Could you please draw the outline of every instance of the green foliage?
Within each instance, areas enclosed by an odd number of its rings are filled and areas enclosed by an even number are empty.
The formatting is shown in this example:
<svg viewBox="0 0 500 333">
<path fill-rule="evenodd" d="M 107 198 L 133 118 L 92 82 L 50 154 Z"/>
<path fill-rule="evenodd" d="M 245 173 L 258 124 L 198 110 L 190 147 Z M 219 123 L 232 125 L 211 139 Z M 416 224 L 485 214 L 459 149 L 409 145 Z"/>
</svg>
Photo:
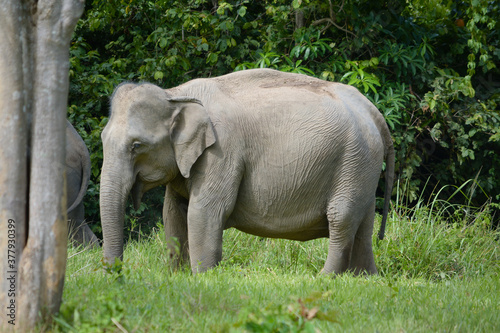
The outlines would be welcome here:
<svg viewBox="0 0 500 333">
<path fill-rule="evenodd" d="M 279 304 L 271 304 L 264 308 L 258 307 L 252 310 L 248 308 L 243 309 L 239 314 L 239 320 L 233 325 L 224 327 L 223 331 L 232 332 L 260 332 L 264 333 L 269 332 L 317 332 L 312 320 L 325 320 L 334 323 L 339 323 L 337 311 L 326 312 L 320 311 L 318 306 L 315 306 L 319 301 L 328 297 L 330 293 L 328 292 L 323 293 L 315 292 L 303 299 L 292 297 L 292 302 L 286 306 Z"/>
<path fill-rule="evenodd" d="M 345 69 L 348 70 L 341 79 L 341 81 L 347 81 L 347 85 L 352 85 L 356 87 L 366 94 L 371 90 L 375 96 L 378 96 L 378 92 L 375 86 L 381 86 L 380 82 L 376 76 L 367 72 L 366 69 L 372 66 L 378 66 L 378 58 L 373 58 L 368 61 L 355 62 L 347 60 L 346 64 Z"/>
<path fill-rule="evenodd" d="M 98 307 L 91 318 L 81 313 L 80 303 L 77 300 L 68 302 L 63 306 L 58 314 L 54 319 L 61 331 L 69 333 L 89 333 L 107 331 L 113 331 L 125 315 L 125 304 L 119 300 L 119 296 L 111 294 L 105 293 L 104 296 L 98 296 L 92 301 L 98 305 Z"/>
<path fill-rule="evenodd" d="M 491 230 L 494 206 L 472 207 L 470 203 L 473 192 L 477 190 L 477 183 L 471 180 L 459 187 L 450 187 L 450 191 L 445 186 L 432 195 L 432 200 L 425 204 L 422 197 L 418 199 L 417 204 L 412 208 L 408 208 L 403 187 L 398 187 L 397 207 L 393 212 L 393 219 L 390 223 L 391 231 L 386 240 L 379 242 L 377 247 L 376 254 L 380 259 L 381 274 L 388 276 L 400 276 L 430 279 L 439 281 L 470 276 L 481 276 L 488 275 L 491 267 L 496 272 L 500 267 L 496 262 L 500 256 L 498 242 L 499 232 Z M 454 196 L 462 196 L 467 205 L 452 204 Z M 445 195 L 451 191 L 451 196 Z M 480 257 L 475 257 L 480 253 Z"/>
<path fill-rule="evenodd" d="M 223 1 L 125 0 L 99 1 L 87 1 L 85 15 L 79 23 L 70 50 L 70 76 L 71 80 L 68 115 L 91 151 L 92 177 L 85 205 L 93 230 L 100 232 L 98 211 L 99 178 L 102 161 L 100 134 L 107 121 L 109 98 L 115 86 L 124 81 L 149 81 L 164 87 L 173 87 L 196 77 L 209 77 L 250 68 L 273 68 L 284 71 L 300 73 L 355 86 L 379 107 L 390 127 L 395 144 L 397 176 L 407 188 L 409 204 L 416 205 L 419 194 L 425 189 L 423 196 L 430 199 L 432 188 L 446 184 L 458 185 L 477 176 L 477 182 L 483 190 L 475 192 L 472 199 L 477 206 L 487 202 L 500 203 L 500 195 L 497 190 L 500 186 L 498 145 L 500 138 L 500 72 L 496 64 L 500 63 L 499 26 L 499 1 L 473 0 L 435 2 L 424 0 L 374 2 L 365 0 L 330 2 L 316 0 L 302 1 Z M 146 198 L 140 214 L 128 208 L 127 215 L 143 227 L 142 234 L 154 227 L 161 212 L 162 193 L 158 191 Z M 128 226 L 126 231 L 136 237 L 137 228 Z M 297 26 L 296 14 L 303 17 L 303 26 Z"/>
<path fill-rule="evenodd" d="M 126 304 L 123 298 L 124 297 L 115 291 L 110 293 L 100 293 L 92 302 L 95 306 L 90 315 L 82 305 L 81 301 L 87 302 L 85 293 L 64 303 L 59 312 L 54 318 L 54 321 L 60 331 L 70 333 L 87 333 L 107 331 L 114 331 L 115 327 L 120 327 L 120 321 L 122 321 L 126 313 Z M 124 277 L 123 264 L 120 260 L 116 265 L 110 265 L 103 263 L 101 269 L 108 273 L 110 278 L 108 283 L 112 284 L 117 282 L 124 283 Z M 100 270 L 97 267 L 96 271 Z"/>
</svg>

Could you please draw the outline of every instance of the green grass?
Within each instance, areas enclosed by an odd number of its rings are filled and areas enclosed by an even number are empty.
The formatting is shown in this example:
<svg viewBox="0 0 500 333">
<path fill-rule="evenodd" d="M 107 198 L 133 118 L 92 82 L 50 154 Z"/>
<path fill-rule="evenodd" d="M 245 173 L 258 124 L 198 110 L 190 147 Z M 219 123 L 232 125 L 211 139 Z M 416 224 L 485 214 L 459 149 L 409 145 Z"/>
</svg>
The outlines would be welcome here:
<svg viewBox="0 0 500 333">
<path fill-rule="evenodd" d="M 122 272 L 106 273 L 101 262 L 102 252 L 69 249 L 64 295 L 61 310 L 48 330 L 56 332 L 321 332 L 500 332 L 500 234 L 490 229 L 490 215 L 487 208 L 467 214 L 431 214 L 429 208 L 418 206 L 414 209 L 394 209 L 390 218 L 385 240 L 373 243 L 379 275 L 367 277 L 339 276 L 325 276 L 318 274 L 326 259 L 327 239 L 302 242 L 259 238 L 231 230 L 225 231 L 223 263 L 215 269 L 195 276 L 186 269 L 174 271 L 169 267 L 162 228 L 142 239 L 128 242 Z"/>
</svg>

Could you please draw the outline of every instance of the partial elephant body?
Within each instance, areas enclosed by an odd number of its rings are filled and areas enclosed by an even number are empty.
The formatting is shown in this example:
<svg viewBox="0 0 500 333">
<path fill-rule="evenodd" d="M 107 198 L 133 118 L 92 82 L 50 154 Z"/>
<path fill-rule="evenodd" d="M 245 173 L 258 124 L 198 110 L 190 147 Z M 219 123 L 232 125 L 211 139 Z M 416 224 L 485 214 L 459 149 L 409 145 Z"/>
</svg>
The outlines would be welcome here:
<svg viewBox="0 0 500 333">
<path fill-rule="evenodd" d="M 375 194 L 384 158 L 387 162 L 385 222 L 392 184 L 394 157 L 392 142 L 386 123 L 378 110 L 354 88 L 299 75 L 267 70 L 248 70 L 210 79 L 197 79 L 167 91 L 148 84 L 138 86 L 129 84 L 118 87 L 112 99 L 112 116 L 103 134 L 104 154 L 101 189 L 101 214 L 103 226 L 105 256 L 109 261 L 122 254 L 123 243 L 117 244 L 117 230 L 123 222 L 123 202 L 131 189 L 136 205 L 145 191 L 159 184 L 167 184 L 164 208 L 164 220 L 167 239 L 174 237 L 180 242 L 183 258 L 188 248 L 193 272 L 203 271 L 217 264 L 222 254 L 222 230 L 232 227 L 259 236 L 284 238 L 304 241 L 320 237 L 330 237 L 329 252 L 323 273 L 347 271 L 376 273 L 372 250 L 372 234 L 375 206 Z M 114 210 L 106 208 L 111 199 L 120 201 Z M 115 180 L 114 174 L 129 175 L 123 180 Z"/>
<path fill-rule="evenodd" d="M 301 77 L 298 82 L 280 80 L 283 75 L 266 75 L 253 83 L 242 78 L 241 85 L 244 89 L 230 93 L 234 109 L 241 111 L 230 115 L 219 115 L 218 111 L 231 101 L 207 100 L 203 98 L 203 89 L 197 89 L 191 85 L 184 86 L 175 93 L 192 96 L 201 100 L 214 124 L 223 158 L 207 153 L 205 170 L 224 170 L 221 181 L 229 182 L 232 177 L 235 185 L 230 197 L 234 199 L 238 196 L 234 209 L 224 227 L 233 227 L 260 236 L 304 240 L 330 236 L 326 213 L 331 202 L 348 196 L 356 211 L 367 211 L 374 199 L 365 195 L 366 188 L 376 188 L 384 155 L 383 141 L 366 104 L 362 110 L 365 114 L 345 103 L 334 100 L 330 96 L 351 94 L 350 102 L 359 104 L 363 100 L 352 100 L 354 89 L 340 85 L 331 85 L 334 89 L 326 90 L 324 82 Z M 232 86 L 229 82 L 220 82 L 221 87 Z M 214 193 L 206 192 L 207 198 L 213 197 Z M 209 81 L 200 85 L 209 86 Z M 226 125 L 231 120 L 231 126 Z"/>
<path fill-rule="evenodd" d="M 76 245 L 98 246 L 98 239 L 85 222 L 83 198 L 87 190 L 88 183 L 90 178 L 90 156 L 87 147 L 80 136 L 67 120 L 66 133 L 66 176 L 67 180 L 66 187 L 68 211 L 67 209 L 69 228 L 69 239 Z"/>
</svg>

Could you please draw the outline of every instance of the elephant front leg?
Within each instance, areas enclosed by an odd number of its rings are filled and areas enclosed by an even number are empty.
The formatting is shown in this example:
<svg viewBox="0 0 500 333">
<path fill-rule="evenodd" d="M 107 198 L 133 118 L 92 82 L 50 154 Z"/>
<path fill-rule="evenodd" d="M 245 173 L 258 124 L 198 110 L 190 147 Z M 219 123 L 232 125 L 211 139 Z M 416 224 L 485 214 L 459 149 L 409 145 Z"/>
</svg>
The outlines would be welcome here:
<svg viewBox="0 0 500 333">
<path fill-rule="evenodd" d="M 212 212 L 206 208 L 200 208 L 190 203 L 188 214 L 188 237 L 190 246 L 189 248 L 192 273 L 200 273 L 216 266 L 222 258 L 223 220 L 219 217 L 214 216 Z"/>
<path fill-rule="evenodd" d="M 170 185 L 167 185 L 166 190 L 163 209 L 163 220 L 166 239 L 168 252 L 173 266 L 178 267 L 189 262 L 188 240 L 187 225 L 187 200 L 181 197 L 172 189 Z"/>
<path fill-rule="evenodd" d="M 223 232 L 227 220 L 232 213 L 235 206 L 239 188 L 244 169 L 236 158 L 229 158 L 221 159 L 217 158 L 213 164 L 209 164 L 193 173 L 190 184 L 190 193 L 187 219 L 190 262 L 193 273 L 203 272 L 216 266 L 222 258 L 222 244 Z M 210 157 L 217 157 L 213 153 Z M 204 165 L 202 160 L 200 165 Z"/>
</svg>

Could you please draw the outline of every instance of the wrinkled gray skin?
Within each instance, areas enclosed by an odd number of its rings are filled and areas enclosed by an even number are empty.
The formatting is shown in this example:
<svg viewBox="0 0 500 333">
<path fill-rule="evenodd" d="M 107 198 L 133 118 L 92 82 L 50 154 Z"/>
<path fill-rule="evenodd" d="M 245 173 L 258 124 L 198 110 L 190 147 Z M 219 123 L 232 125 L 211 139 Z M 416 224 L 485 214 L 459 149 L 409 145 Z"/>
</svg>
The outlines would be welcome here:
<svg viewBox="0 0 500 333">
<path fill-rule="evenodd" d="M 98 239 L 85 222 L 83 198 L 87 190 L 88 183 L 90 178 L 90 156 L 87 147 L 80 136 L 67 120 L 66 133 L 66 165 L 67 187 L 67 202 L 68 208 L 67 212 L 68 216 L 69 237 L 74 245 L 98 246 Z"/>
<path fill-rule="evenodd" d="M 111 116 L 102 134 L 104 159 L 101 177 L 100 207 L 104 241 L 104 257 L 109 263 L 123 256 L 123 224 L 126 199 L 130 191 L 137 207 L 144 192 L 161 184 L 167 184 L 163 212 L 166 236 L 172 253 L 176 254 L 174 236 L 180 246 L 180 259 L 187 259 L 188 251 L 193 272 L 201 272 L 213 267 L 221 260 L 223 230 L 232 227 L 254 235 L 305 241 L 320 237 L 329 237 L 328 255 L 322 273 L 341 273 L 348 270 L 373 274 L 377 272 L 372 251 L 372 237 L 375 207 L 375 193 L 385 158 L 387 164 L 385 206 L 382 226 L 379 237 L 383 237 L 394 172 L 394 152 L 390 133 L 382 115 L 356 88 L 304 76 L 265 69 L 238 72 L 215 78 L 193 80 L 175 88 L 164 90 L 152 84 L 121 84 L 112 95 Z"/>
</svg>

